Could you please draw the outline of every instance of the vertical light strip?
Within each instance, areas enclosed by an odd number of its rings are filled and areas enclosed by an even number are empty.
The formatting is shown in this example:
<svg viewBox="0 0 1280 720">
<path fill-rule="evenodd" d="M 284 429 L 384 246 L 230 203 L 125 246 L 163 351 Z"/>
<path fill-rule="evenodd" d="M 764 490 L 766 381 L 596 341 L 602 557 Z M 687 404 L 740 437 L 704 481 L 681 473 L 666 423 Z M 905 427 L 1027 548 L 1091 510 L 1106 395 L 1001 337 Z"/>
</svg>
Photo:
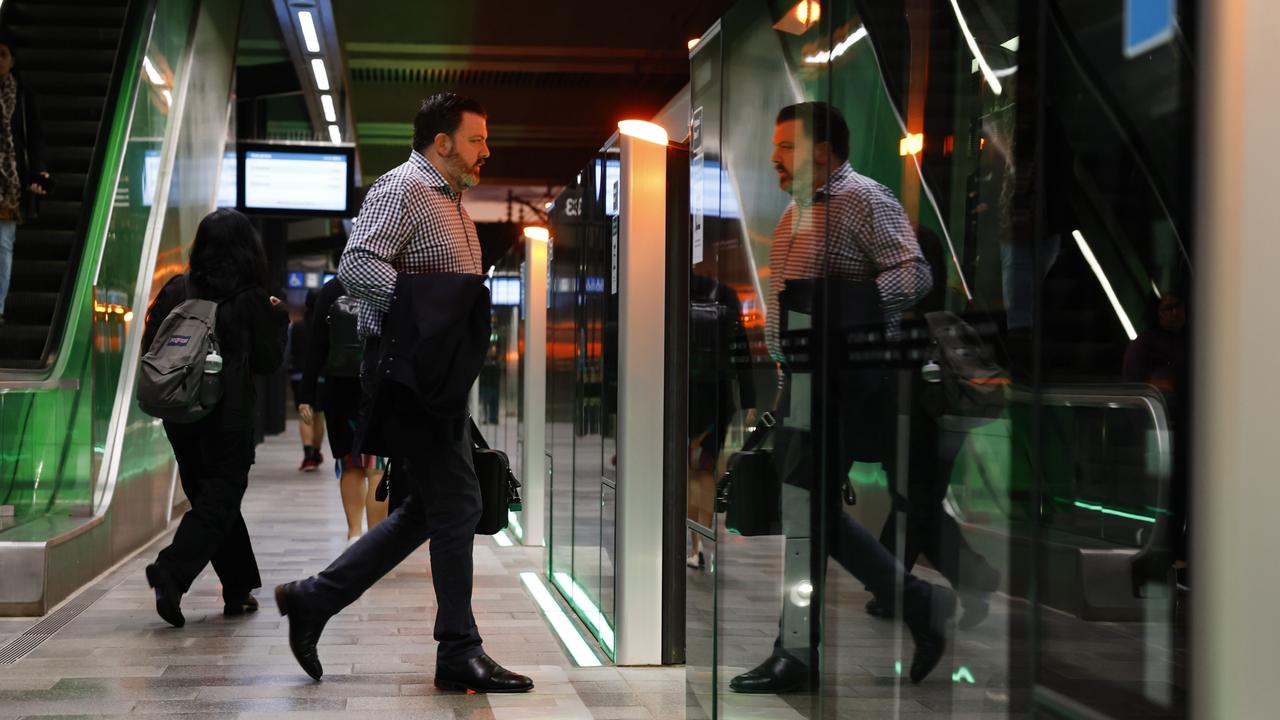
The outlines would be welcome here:
<svg viewBox="0 0 1280 720">
<path fill-rule="evenodd" d="M 532 572 L 521 572 L 520 578 L 570 653 L 575 663 L 580 667 L 598 667 L 602 664 L 585 640 L 559 606 L 536 574 Z"/>
<path fill-rule="evenodd" d="M 307 11 L 298 11 L 297 16 L 302 33 L 306 50 L 312 53 L 316 53 L 320 52 L 320 46 L 317 33 L 311 12 Z"/>
<path fill-rule="evenodd" d="M 323 94 L 320 98 L 325 119 L 328 123 L 337 123 L 336 109 L 332 95 L 327 94 Z"/>
<path fill-rule="evenodd" d="M 329 124 L 328 130 L 332 144 L 338 144 L 342 142 L 341 132 L 338 126 L 334 124 Z"/>
<path fill-rule="evenodd" d="M 315 58 L 311 60 L 311 64 L 317 87 L 320 91 L 328 91 L 330 86 L 325 66 L 323 60 L 319 58 Z"/>
<path fill-rule="evenodd" d="M 1080 249 L 1082 254 L 1093 271 L 1109 300 L 1129 339 L 1134 340 L 1137 336 L 1135 329 L 1117 297 L 1109 281 L 1085 239 L 1079 230 L 1073 230 L 1072 234 Z"/>
<path fill-rule="evenodd" d="M 976 39 L 970 30 L 958 4 L 958 0 L 951 0 L 952 7 L 959 26 L 973 56 L 979 64 L 985 78 L 992 89 L 998 95 L 1002 93 L 1002 85 L 978 47 Z"/>
<path fill-rule="evenodd" d="M 501 547 L 513 547 L 513 542 L 505 531 L 500 531 L 493 535 L 494 542 Z"/>
</svg>

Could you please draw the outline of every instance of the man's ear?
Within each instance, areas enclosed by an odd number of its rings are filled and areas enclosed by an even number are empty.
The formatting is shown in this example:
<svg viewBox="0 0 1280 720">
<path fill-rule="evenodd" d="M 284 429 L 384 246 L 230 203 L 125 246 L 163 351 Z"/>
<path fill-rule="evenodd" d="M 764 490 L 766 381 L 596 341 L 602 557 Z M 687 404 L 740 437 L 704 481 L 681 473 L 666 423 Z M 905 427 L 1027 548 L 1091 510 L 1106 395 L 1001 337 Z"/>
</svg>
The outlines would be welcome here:
<svg viewBox="0 0 1280 720">
<path fill-rule="evenodd" d="M 444 133 L 437 133 L 433 141 L 433 146 L 439 156 L 447 156 L 451 154 L 453 149 L 453 143 L 451 137 Z"/>
<path fill-rule="evenodd" d="M 814 143 L 814 160 L 815 164 L 834 165 L 834 154 L 832 144 L 828 141 Z"/>
</svg>

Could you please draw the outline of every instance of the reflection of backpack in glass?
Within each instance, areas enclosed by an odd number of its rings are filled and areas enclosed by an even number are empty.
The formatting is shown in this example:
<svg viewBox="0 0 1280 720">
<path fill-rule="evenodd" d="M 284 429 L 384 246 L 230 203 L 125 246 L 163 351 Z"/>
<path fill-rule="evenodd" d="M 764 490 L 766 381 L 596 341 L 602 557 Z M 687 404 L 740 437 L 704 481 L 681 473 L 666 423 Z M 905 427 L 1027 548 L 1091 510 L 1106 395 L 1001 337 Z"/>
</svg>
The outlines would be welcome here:
<svg viewBox="0 0 1280 720">
<path fill-rule="evenodd" d="M 958 414 L 991 417 L 998 415 L 1004 406 L 1010 379 L 1007 371 L 995 361 L 991 347 L 973 327 L 952 312 L 938 311 L 924 314 L 935 344 L 932 360 L 938 365 L 946 401 L 946 411 Z"/>
<path fill-rule="evenodd" d="M 218 305 L 211 300 L 188 299 L 175 307 L 164 319 L 139 367 L 137 398 L 140 408 L 149 415 L 171 422 L 188 423 L 197 421 L 209 414 L 222 398 L 222 362 L 214 330 Z"/>
<path fill-rule="evenodd" d="M 356 300 L 344 295 L 336 298 L 330 308 L 326 321 L 329 327 L 329 343 L 324 375 L 329 377 L 359 378 L 363 352 L 363 345 L 358 335 L 357 312 Z"/>
</svg>

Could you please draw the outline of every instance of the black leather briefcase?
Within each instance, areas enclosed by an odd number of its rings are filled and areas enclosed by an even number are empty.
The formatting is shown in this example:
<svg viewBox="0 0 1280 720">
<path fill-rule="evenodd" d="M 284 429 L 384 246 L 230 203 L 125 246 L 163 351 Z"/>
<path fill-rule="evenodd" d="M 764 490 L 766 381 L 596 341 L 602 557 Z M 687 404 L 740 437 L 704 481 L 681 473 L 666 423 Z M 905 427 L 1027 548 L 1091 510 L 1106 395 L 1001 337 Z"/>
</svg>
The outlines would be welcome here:
<svg viewBox="0 0 1280 720">
<path fill-rule="evenodd" d="M 771 413 L 765 412 L 756 430 L 749 436 L 742 449 L 729 458 L 725 473 L 717 483 L 715 511 L 725 513 L 725 526 L 731 532 L 744 536 L 781 535 L 780 485 L 771 451 L 760 448 L 776 423 Z"/>
</svg>

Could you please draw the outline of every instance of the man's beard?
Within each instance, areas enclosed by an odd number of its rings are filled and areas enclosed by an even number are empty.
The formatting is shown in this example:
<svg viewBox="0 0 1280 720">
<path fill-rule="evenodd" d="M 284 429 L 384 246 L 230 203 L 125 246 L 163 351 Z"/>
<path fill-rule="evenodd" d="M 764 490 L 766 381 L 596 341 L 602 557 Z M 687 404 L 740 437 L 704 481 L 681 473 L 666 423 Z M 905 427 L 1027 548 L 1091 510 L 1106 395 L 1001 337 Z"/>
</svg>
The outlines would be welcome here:
<svg viewBox="0 0 1280 720">
<path fill-rule="evenodd" d="M 447 158 L 451 169 L 455 175 L 455 180 L 458 186 L 461 190 L 465 190 L 475 186 L 480 182 L 478 171 L 480 163 L 469 166 L 465 165 L 460 156 L 457 152 Z"/>
</svg>

